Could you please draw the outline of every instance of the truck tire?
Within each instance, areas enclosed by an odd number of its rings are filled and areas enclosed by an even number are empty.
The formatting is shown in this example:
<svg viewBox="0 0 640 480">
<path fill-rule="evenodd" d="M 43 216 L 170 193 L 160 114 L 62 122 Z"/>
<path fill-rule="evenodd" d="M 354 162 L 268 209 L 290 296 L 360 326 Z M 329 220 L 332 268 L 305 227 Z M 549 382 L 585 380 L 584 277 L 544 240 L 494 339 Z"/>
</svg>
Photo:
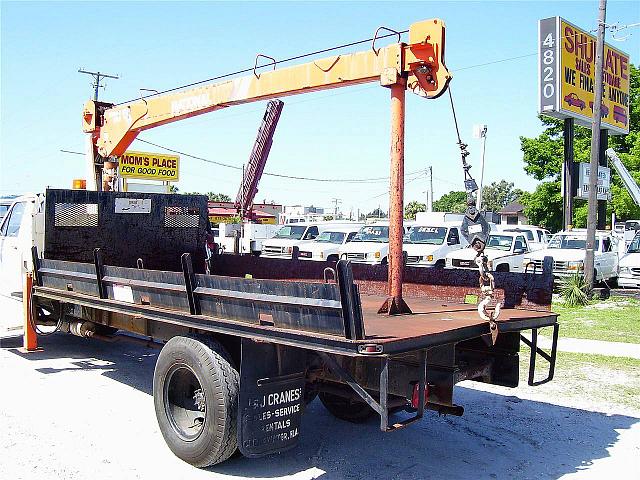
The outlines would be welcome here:
<svg viewBox="0 0 640 480">
<path fill-rule="evenodd" d="M 501 264 L 497 266 L 495 271 L 498 272 L 508 272 L 510 271 L 509 266 L 508 264 Z"/>
<path fill-rule="evenodd" d="M 325 392 L 320 392 L 318 396 L 320 400 L 327 410 L 334 416 L 339 419 L 353 423 L 361 423 L 365 422 L 374 415 L 375 411 L 367 404 L 363 401 L 355 401 L 342 397 Z"/>
<path fill-rule="evenodd" d="M 230 361 L 230 357 L 221 345 L 211 340 L 203 341 L 193 338 L 178 336 L 169 340 L 160 352 L 154 373 L 153 388 L 154 405 L 159 428 L 168 446 L 177 457 L 197 467 L 207 467 L 227 460 L 237 450 L 237 418 L 239 383 L 239 373 Z"/>
</svg>

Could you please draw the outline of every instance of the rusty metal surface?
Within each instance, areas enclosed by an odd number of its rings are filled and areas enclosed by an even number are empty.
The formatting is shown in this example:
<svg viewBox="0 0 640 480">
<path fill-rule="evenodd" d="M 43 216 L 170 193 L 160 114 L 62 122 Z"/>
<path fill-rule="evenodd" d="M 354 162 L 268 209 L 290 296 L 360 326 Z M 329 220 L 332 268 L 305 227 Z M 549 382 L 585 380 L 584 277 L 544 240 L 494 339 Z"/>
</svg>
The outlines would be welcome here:
<svg viewBox="0 0 640 480">
<path fill-rule="evenodd" d="M 414 298 L 424 298 L 452 303 L 462 303 L 468 294 L 476 295 L 480 294 L 477 271 L 462 269 L 447 269 L 404 267 L 403 297 L 411 308 Z M 316 262 L 276 259 L 251 256 L 220 255 L 215 257 L 213 265 L 214 274 L 232 276 L 244 276 L 249 273 L 254 278 L 274 279 L 288 281 L 323 282 L 324 268 L 335 268 L 335 262 Z M 542 274 L 495 272 L 495 300 L 503 303 L 505 309 L 514 308 L 550 310 L 553 280 L 551 272 Z M 362 294 L 387 295 L 388 270 L 386 266 L 353 263 L 352 268 L 355 282 Z"/>
<path fill-rule="evenodd" d="M 362 302 L 366 339 L 382 343 L 398 339 L 407 339 L 438 334 L 473 327 L 486 327 L 487 323 L 478 317 L 475 305 L 453 304 L 431 301 L 424 299 L 411 299 L 412 314 L 391 317 L 378 315 L 377 310 L 380 303 L 386 297 L 377 295 L 362 295 Z M 499 326 L 515 320 L 526 319 L 544 319 L 549 317 L 549 312 L 517 309 L 504 309 L 501 317 L 497 322 Z"/>
<path fill-rule="evenodd" d="M 388 293 L 391 297 L 382 301 L 379 307 L 381 313 L 395 314 L 409 312 L 402 298 L 403 278 L 404 271 L 403 248 L 404 181 L 404 137 L 405 115 L 405 84 L 400 78 L 398 83 L 390 86 L 391 98 L 391 134 L 390 163 L 389 208 L 389 244 L 388 267 Z"/>
</svg>

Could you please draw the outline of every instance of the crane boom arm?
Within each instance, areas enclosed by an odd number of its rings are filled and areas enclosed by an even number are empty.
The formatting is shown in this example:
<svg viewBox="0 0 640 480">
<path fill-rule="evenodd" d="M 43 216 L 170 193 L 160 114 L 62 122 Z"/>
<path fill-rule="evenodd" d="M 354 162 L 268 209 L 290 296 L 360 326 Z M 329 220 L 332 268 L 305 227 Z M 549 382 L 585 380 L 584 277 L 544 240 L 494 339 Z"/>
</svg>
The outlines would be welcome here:
<svg viewBox="0 0 640 480">
<path fill-rule="evenodd" d="M 609 148 L 605 152 L 611 161 L 614 167 L 620 176 L 628 191 L 636 205 L 640 206 L 640 188 L 622 162 L 613 149 Z"/>
<path fill-rule="evenodd" d="M 396 43 L 380 48 L 375 48 L 375 40 L 370 50 L 343 55 L 339 55 L 285 68 L 278 68 L 274 61 L 274 69 L 226 81 L 153 96 L 115 106 L 88 100 L 83 111 L 83 131 L 91 134 L 98 152 L 102 157 L 121 156 L 141 131 L 231 106 L 304 93 L 365 83 L 379 80 L 384 87 L 394 85 L 406 79 L 408 88 L 418 95 L 428 98 L 435 98 L 444 93 L 451 77 L 444 63 L 445 26 L 441 19 L 431 19 L 411 24 L 409 31 L 409 43 Z"/>
<path fill-rule="evenodd" d="M 243 179 L 235 200 L 235 205 L 242 215 L 246 215 L 249 208 L 253 205 L 253 201 L 258 191 L 258 185 L 262 176 L 271 147 L 275 130 L 283 108 L 284 102 L 277 100 L 269 101 L 253 147 L 247 167 L 243 172 Z"/>
</svg>

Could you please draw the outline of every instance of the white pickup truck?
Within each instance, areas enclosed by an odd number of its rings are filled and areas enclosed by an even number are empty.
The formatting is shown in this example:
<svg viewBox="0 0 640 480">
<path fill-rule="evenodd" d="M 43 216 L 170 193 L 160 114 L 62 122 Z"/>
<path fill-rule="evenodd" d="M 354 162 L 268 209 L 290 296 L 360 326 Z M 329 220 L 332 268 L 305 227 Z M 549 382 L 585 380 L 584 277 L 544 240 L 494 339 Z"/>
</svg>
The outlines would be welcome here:
<svg viewBox="0 0 640 480">
<path fill-rule="evenodd" d="M 442 222 L 425 224 L 419 223 L 414 224 L 404 240 L 403 250 L 406 254 L 406 264 L 412 266 L 444 268 L 446 263 L 445 259 L 446 255 L 453 252 L 461 249 L 469 245 L 465 238 L 460 235 L 460 226 L 461 222 Z"/>
<path fill-rule="evenodd" d="M 484 253 L 488 258 L 488 266 L 490 270 L 501 272 L 522 272 L 524 255 L 530 251 L 524 234 L 515 232 L 495 232 L 489 235 Z M 477 255 L 476 251 L 471 248 L 465 248 L 448 254 L 446 257 L 446 268 L 455 268 L 478 269 L 478 267 L 474 260 Z"/>
<path fill-rule="evenodd" d="M 524 267 L 529 271 L 541 272 L 544 256 L 553 256 L 553 273 L 557 280 L 584 270 L 584 262 L 586 250 L 586 229 L 575 229 L 568 231 L 563 231 L 554 235 L 545 249 L 534 252 L 524 258 Z M 599 281 L 607 281 L 618 277 L 618 260 L 617 245 L 618 239 L 609 231 L 597 231 L 594 253 L 594 280 Z"/>
<path fill-rule="evenodd" d="M 274 236 L 279 227 L 277 225 L 267 224 L 244 223 L 244 225 L 220 223 L 218 229 L 218 233 L 215 237 L 215 241 L 224 253 L 232 253 L 260 255 L 263 243 Z"/>
<path fill-rule="evenodd" d="M 347 227 L 333 227 L 320 233 L 313 241 L 306 243 L 299 248 L 299 259 L 303 260 L 324 261 L 338 261 L 340 247 L 350 242 L 358 232 L 362 225 L 357 224 Z"/>
<path fill-rule="evenodd" d="M 638 231 L 628 247 L 625 255 L 619 260 L 618 279 L 618 286 L 623 287 L 640 288 L 640 231 Z"/>
<path fill-rule="evenodd" d="M 389 222 L 376 222 L 362 227 L 354 237 L 351 242 L 347 243 L 340 247 L 339 252 L 340 258 L 358 263 L 374 264 L 387 264 L 388 260 L 389 244 Z M 403 234 L 407 234 L 410 228 L 405 225 Z"/>
</svg>

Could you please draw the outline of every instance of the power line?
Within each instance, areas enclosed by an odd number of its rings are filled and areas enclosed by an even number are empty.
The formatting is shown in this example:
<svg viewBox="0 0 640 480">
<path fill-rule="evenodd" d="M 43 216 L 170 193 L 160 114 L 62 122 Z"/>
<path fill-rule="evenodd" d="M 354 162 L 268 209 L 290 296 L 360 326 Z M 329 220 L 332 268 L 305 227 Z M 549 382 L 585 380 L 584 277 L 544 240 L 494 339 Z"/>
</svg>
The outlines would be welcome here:
<svg viewBox="0 0 640 480">
<path fill-rule="evenodd" d="M 288 175 L 269 172 L 264 172 L 263 175 L 281 178 L 306 181 L 325 182 L 366 184 L 387 181 L 390 177 L 377 177 L 357 179 L 329 178 L 319 178 L 295 176 Z M 164 146 L 138 138 L 136 140 L 170 152 L 211 164 L 217 165 L 226 168 L 237 170 L 242 170 L 242 167 L 224 163 L 191 154 Z M 419 170 L 407 173 L 407 176 L 411 176 L 424 173 L 424 169 Z M 80 155 L 84 153 L 65 150 L 59 150 L 65 153 Z"/>
</svg>

